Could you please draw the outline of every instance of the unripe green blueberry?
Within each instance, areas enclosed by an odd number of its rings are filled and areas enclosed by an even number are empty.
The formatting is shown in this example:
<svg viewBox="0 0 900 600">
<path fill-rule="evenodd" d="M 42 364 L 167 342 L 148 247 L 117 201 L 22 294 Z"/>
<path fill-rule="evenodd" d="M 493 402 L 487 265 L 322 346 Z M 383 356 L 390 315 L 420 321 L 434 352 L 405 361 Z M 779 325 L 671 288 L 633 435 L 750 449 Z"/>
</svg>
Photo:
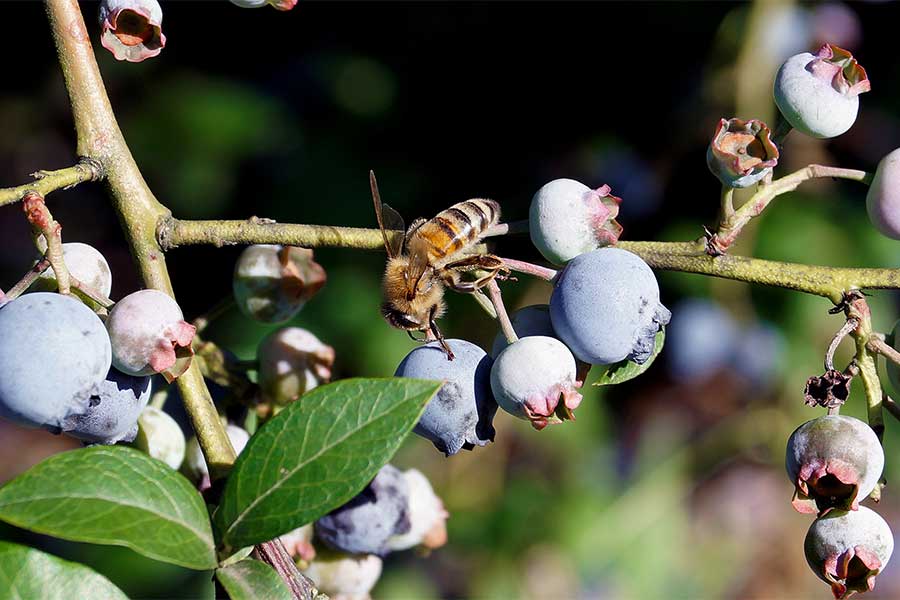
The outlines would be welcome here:
<svg viewBox="0 0 900 600">
<path fill-rule="evenodd" d="M 238 307 L 246 316 L 265 323 L 280 323 L 288 320 L 298 313 L 308 300 L 318 292 L 325 283 L 326 277 L 324 269 L 314 261 L 312 250 L 297 247 L 276 245 L 251 245 L 244 250 L 236 263 L 233 280 L 233 292 Z"/>
<path fill-rule="evenodd" d="M 874 177 L 867 194 L 867 211 L 873 225 L 883 234 L 891 238 L 900 240 L 900 147 L 888 154 L 879 162 Z"/>
<path fill-rule="evenodd" d="M 370 554 L 351 555 L 325 549 L 318 551 L 315 560 L 302 572 L 314 582 L 319 592 L 337 600 L 366 600 L 370 598 L 370 592 L 380 577 L 382 570 L 382 559 L 376 555 Z"/>
<path fill-rule="evenodd" d="M 209 470 L 197 437 L 193 435 L 187 443 L 181 468 L 183 474 L 196 484 L 202 486 L 209 481 Z M 250 436 L 248 432 L 242 428 L 229 423 L 224 427 L 237 456 L 242 452 L 249 440 Z"/>
<path fill-rule="evenodd" d="M 104 256 L 97 250 L 88 244 L 77 242 L 62 243 L 64 264 L 72 276 L 85 285 L 107 297 L 110 295 L 112 286 L 112 276 L 110 268 Z M 42 273 L 36 282 L 31 286 L 30 291 L 56 291 L 58 286 L 52 266 Z"/>
<path fill-rule="evenodd" d="M 821 513 L 833 508 L 856 510 L 859 502 L 870 494 L 880 479 L 884 465 L 884 452 L 876 435 L 867 424 L 853 417 L 842 415 L 824 415 L 803 424 L 794 431 L 788 440 L 786 455 L 786 471 L 795 488 L 792 504 L 800 513 Z"/>
<path fill-rule="evenodd" d="M 571 413 L 581 402 L 582 396 L 576 390 L 576 361 L 568 348 L 559 339 L 543 336 L 533 336 L 519 339 L 502 351 L 491 368 L 491 388 L 499 406 L 514 416 L 529 420 L 535 429 L 540 430 L 550 424 L 561 422 L 561 417 L 572 418 Z"/>
<path fill-rule="evenodd" d="M 862 506 L 854 511 L 832 510 L 812 523 L 805 538 L 804 549 L 809 566 L 818 577 L 830 585 L 835 598 L 840 599 L 847 598 L 855 592 L 865 592 L 874 589 L 876 576 L 884 569 L 892 555 L 894 543 L 892 532 L 883 518 L 867 507 Z"/>
<path fill-rule="evenodd" d="M 275 404 L 284 405 L 293 402 L 322 383 L 327 383 L 331 377 L 331 369 L 335 359 L 335 353 L 333 348 L 323 343 L 312 333 L 299 327 L 288 327 L 277 330 L 266 337 L 259 345 L 257 353 L 259 368 L 258 381 L 265 399 Z"/>
<path fill-rule="evenodd" d="M 605 185 L 595 190 L 573 179 L 556 179 L 542 186 L 532 199 L 529 214 L 529 229 L 532 242 L 546 259 L 560 266 L 578 255 L 616 242 L 623 229 L 615 219 L 618 214 L 621 199 L 611 194 L 609 185 Z"/>
<path fill-rule="evenodd" d="M 785 119 L 796 129 L 810 136 L 818 138 L 831 138 L 842 134 L 848 130 L 856 120 L 859 102 L 858 95 L 870 90 L 870 84 L 865 71 L 847 50 L 826 43 L 815 54 L 803 53 L 790 57 L 780 68 L 775 78 L 774 93 L 775 102 Z"/>
<path fill-rule="evenodd" d="M 191 345 L 196 328 L 184 321 L 182 312 L 175 300 L 165 293 L 154 289 L 146 289 L 129 294 L 114 305 L 105 324 L 112 344 L 113 364 L 117 369 L 129 375 L 140 376 L 162 373 L 170 381 L 185 371 L 189 365 L 188 360 L 192 354 Z"/>
<path fill-rule="evenodd" d="M 54 293 L 39 292 L 25 295 L 4 304 L 0 310 L 0 416 L 25 427 L 43 427 L 59 432 L 69 418 L 86 413 L 92 396 L 97 396 L 110 368 L 111 354 L 110 340 L 102 323 L 95 313 L 73 297 Z"/>
<path fill-rule="evenodd" d="M 394 551 L 407 549 L 419 546 L 429 549 L 435 549 L 444 545 L 447 540 L 446 520 L 449 516 L 442 501 L 435 493 L 428 479 L 419 471 L 415 469 L 409 469 L 402 474 L 409 486 L 408 513 L 410 525 L 409 531 L 395 535 L 388 540 L 387 545 L 388 549 Z"/>
<path fill-rule="evenodd" d="M 185 457 L 185 437 L 178 423 L 166 413 L 152 406 L 146 406 L 138 420 L 138 434 L 133 443 L 134 446 L 154 458 L 163 462 L 173 469 L 178 469 Z"/>
</svg>

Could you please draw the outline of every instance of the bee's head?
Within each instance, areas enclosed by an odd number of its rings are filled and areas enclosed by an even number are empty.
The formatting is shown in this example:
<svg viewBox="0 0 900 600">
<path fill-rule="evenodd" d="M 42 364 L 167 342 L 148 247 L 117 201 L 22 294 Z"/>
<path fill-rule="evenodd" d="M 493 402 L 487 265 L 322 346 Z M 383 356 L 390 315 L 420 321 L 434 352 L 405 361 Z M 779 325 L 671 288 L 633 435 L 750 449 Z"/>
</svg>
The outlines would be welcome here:
<svg viewBox="0 0 900 600">
<path fill-rule="evenodd" d="M 418 315 L 412 313 L 408 310 L 404 310 L 391 302 L 384 302 L 381 307 L 381 312 L 386 321 L 393 327 L 409 331 L 422 331 L 428 329 L 429 325 L 428 313 L 425 313 L 424 318 Z"/>
</svg>

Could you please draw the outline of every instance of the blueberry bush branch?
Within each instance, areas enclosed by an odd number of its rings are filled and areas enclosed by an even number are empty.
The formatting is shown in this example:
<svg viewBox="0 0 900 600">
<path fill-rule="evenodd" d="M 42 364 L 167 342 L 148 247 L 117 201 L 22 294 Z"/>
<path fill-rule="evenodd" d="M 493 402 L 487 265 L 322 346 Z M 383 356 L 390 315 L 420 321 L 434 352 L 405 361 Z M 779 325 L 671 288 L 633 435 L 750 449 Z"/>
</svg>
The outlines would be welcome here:
<svg viewBox="0 0 900 600">
<path fill-rule="evenodd" d="M 101 164 L 89 158 L 84 158 L 71 167 L 50 171 L 38 171 L 32 174 L 36 181 L 15 187 L 0 189 L 0 206 L 17 202 L 23 199 L 28 192 L 33 192 L 45 196 L 57 190 L 64 189 L 69 189 L 81 183 L 101 180 L 103 175 Z"/>
<path fill-rule="evenodd" d="M 115 208 L 121 220 L 135 261 L 146 286 L 174 295 L 164 257 L 157 242 L 156 229 L 158 222 L 170 212 L 158 202 L 147 185 L 121 133 L 106 92 L 80 8 L 76 0 L 47 0 L 48 16 L 70 100 L 77 133 L 77 155 L 88 158 L 80 163 L 92 165 L 89 178 L 95 180 L 97 173 L 103 173 Z M 196 435 L 213 477 L 225 475 L 233 464 L 236 456 L 197 364 L 193 364 L 178 379 L 179 390 Z M 294 575 L 306 585 L 305 593 L 296 597 L 311 597 L 312 588 L 302 576 Z M 64 180 L 63 185 L 70 185 L 76 181 Z M 79 176 L 84 177 L 84 169 L 80 169 Z"/>
</svg>

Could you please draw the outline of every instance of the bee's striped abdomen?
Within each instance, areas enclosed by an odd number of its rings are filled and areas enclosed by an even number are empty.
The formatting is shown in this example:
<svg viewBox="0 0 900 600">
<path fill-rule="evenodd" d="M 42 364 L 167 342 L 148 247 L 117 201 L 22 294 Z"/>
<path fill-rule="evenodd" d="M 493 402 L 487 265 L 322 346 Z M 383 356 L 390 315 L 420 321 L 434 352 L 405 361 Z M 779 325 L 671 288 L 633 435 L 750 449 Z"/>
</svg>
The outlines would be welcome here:
<svg viewBox="0 0 900 600">
<path fill-rule="evenodd" d="M 433 261 L 455 254 L 481 237 L 487 229 L 499 221 L 500 211 L 499 205 L 495 201 L 483 199 L 471 199 L 452 206 L 421 226 L 414 235 L 429 245 L 429 256 Z"/>
</svg>

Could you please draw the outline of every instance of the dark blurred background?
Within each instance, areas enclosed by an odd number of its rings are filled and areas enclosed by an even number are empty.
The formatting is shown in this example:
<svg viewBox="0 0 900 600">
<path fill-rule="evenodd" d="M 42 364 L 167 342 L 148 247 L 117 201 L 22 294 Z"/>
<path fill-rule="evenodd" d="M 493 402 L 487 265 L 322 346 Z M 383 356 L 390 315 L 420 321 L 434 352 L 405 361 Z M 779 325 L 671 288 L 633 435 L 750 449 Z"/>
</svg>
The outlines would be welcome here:
<svg viewBox="0 0 900 600">
<path fill-rule="evenodd" d="M 225 2 L 163 2 L 167 45 L 160 56 L 139 64 L 118 63 L 97 43 L 96 4 L 85 4 L 106 84 L 126 138 L 152 189 L 177 217 L 245 218 L 255 214 L 287 222 L 374 226 L 366 171 L 376 170 L 384 199 L 412 221 L 470 197 L 494 197 L 510 220 L 526 218 L 532 193 L 552 178 L 571 177 L 595 187 L 607 182 L 620 197 L 624 239 L 687 240 L 715 224 L 720 186 L 704 166 L 706 146 L 719 117 L 760 118 L 774 125 L 771 81 L 782 59 L 828 41 L 852 50 L 869 73 L 873 91 L 861 97 L 860 119 L 847 135 L 825 143 L 791 134 L 776 173 L 783 174 L 812 162 L 873 170 L 881 156 L 900 145 L 900 62 L 896 44 L 899 3 L 399 3 L 301 2 L 291 13 L 241 9 Z M 667 348 L 645 376 L 613 389 L 587 388 L 577 421 L 536 433 L 526 423 L 498 413 L 495 444 L 447 459 L 416 436 L 409 439 L 393 462 L 425 471 L 451 511 L 449 545 L 426 558 L 402 552 L 388 557 L 375 598 L 828 598 L 831 592 L 807 569 L 801 547 L 810 519 L 790 508 L 791 485 L 783 471 L 784 442 L 796 426 L 819 413 L 802 405 L 805 378 L 821 373 L 824 350 L 841 323 L 825 299 L 684 274 L 660 273 L 663 300 L 674 312 Z M 64 167 L 75 161 L 73 125 L 41 3 L 3 4 L 0 186 L 18 185 L 34 170 Z M 766 258 L 842 266 L 898 266 L 900 245 L 879 235 L 866 219 L 863 186 L 819 180 L 777 200 L 743 236 L 734 251 Z M 336 376 L 389 376 L 413 343 L 383 323 L 377 312 L 383 254 L 336 249 L 315 251 L 329 284 L 290 324 L 308 328 L 337 350 Z M 66 543 L 4 527 L 0 534 L 91 565 L 136 597 L 209 597 L 209 576 L 150 561 L 123 549 Z M 114 269 L 113 299 L 141 287 L 101 185 L 84 185 L 48 198 L 65 240 L 90 242 L 104 253 Z M 237 248 L 178 248 L 168 255 L 175 288 L 188 319 L 200 314 L 228 295 Z M 75 445 L 67 439 L 0 424 L 0 480 L 6 480 L 52 453 Z M 0 209 L 0 287 L 10 287 L 35 257 L 27 226 L 17 205 Z M 497 329 L 469 298 L 453 294 L 443 330 L 489 348 Z M 267 329 L 232 311 L 210 328 L 210 337 L 249 359 Z M 503 287 L 511 308 L 548 301 L 549 286 L 524 278 Z M 876 328 L 886 332 L 897 318 L 897 295 L 879 291 L 870 298 Z M 900 425 L 889 420 L 885 442 L 889 483 L 900 475 Z M 869 598 L 900 598 L 900 566 L 890 564 Z M 499 254 L 539 261 L 526 236 L 497 241 Z M 900 497 L 891 485 L 876 509 L 900 532 Z M 845 413 L 864 417 L 863 391 L 855 385 Z M 842 346 L 837 362 L 844 366 L 852 354 Z"/>
</svg>

